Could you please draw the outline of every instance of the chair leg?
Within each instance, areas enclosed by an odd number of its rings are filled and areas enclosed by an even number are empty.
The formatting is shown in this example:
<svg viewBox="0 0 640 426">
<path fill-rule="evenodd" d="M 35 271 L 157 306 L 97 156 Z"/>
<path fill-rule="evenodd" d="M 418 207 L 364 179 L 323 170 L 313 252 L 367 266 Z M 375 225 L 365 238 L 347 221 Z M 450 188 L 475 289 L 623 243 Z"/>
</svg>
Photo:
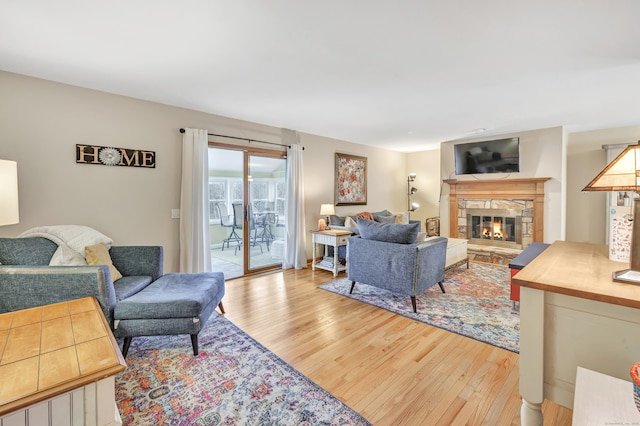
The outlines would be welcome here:
<svg viewBox="0 0 640 426">
<path fill-rule="evenodd" d="M 124 339 L 122 352 L 123 358 L 126 358 L 128 352 L 132 339 L 132 337 L 125 337 Z"/>
<path fill-rule="evenodd" d="M 353 281 L 352 282 L 351 288 L 349 294 L 352 294 L 354 288 L 356 283 L 357 282 Z"/>
<path fill-rule="evenodd" d="M 228 249 L 230 246 L 230 242 L 232 241 L 236 242 L 236 247 L 242 240 L 238 234 L 236 232 L 236 228 L 234 225 L 231 232 L 227 238 L 223 240 L 222 249 L 221 251 L 225 250 L 224 249 L 224 243 L 226 242 Z"/>
<path fill-rule="evenodd" d="M 191 335 L 191 339 L 193 350 L 194 356 L 197 356 L 198 354 L 198 336 L 197 334 L 193 334 Z"/>
<path fill-rule="evenodd" d="M 416 300 L 416 296 L 411 296 L 411 300 L 414 313 L 417 313 L 417 307 Z"/>
<path fill-rule="evenodd" d="M 219 302 L 218 306 L 222 314 L 226 313 L 225 312 L 222 302 Z"/>
<path fill-rule="evenodd" d="M 442 292 L 442 293 L 446 293 L 444 288 L 443 286 L 443 282 L 441 281 L 442 282 L 438 282 L 440 288 Z"/>
</svg>

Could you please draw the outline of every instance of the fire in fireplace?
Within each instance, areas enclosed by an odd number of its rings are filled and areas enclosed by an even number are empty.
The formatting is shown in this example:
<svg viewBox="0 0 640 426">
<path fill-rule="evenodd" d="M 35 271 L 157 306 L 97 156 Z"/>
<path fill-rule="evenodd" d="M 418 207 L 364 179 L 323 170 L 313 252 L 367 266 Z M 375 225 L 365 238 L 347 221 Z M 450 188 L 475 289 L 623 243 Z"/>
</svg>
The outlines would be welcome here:
<svg viewBox="0 0 640 426">
<path fill-rule="evenodd" d="M 500 209 L 469 209 L 467 212 L 467 237 L 470 243 L 500 246 L 511 248 L 522 248 L 522 211 L 518 210 Z"/>
</svg>

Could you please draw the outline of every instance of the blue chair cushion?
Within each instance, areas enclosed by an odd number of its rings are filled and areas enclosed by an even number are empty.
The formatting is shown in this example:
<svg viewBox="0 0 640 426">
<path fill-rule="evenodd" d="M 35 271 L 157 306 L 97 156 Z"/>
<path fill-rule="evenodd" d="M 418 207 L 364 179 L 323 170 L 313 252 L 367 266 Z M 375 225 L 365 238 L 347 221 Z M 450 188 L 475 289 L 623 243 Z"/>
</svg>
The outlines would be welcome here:
<svg viewBox="0 0 640 426">
<path fill-rule="evenodd" d="M 198 317 L 203 310 L 212 302 L 219 303 L 224 295 L 225 287 L 224 274 L 220 272 L 209 272 L 207 273 L 171 273 L 164 275 L 141 291 L 128 298 L 120 301 L 116 306 L 113 317 L 117 320 L 134 319 L 164 319 Z"/>
<path fill-rule="evenodd" d="M 117 302 L 130 297 L 137 293 L 148 286 L 152 281 L 152 276 L 125 276 L 120 279 L 114 282 L 115 293 Z"/>
</svg>

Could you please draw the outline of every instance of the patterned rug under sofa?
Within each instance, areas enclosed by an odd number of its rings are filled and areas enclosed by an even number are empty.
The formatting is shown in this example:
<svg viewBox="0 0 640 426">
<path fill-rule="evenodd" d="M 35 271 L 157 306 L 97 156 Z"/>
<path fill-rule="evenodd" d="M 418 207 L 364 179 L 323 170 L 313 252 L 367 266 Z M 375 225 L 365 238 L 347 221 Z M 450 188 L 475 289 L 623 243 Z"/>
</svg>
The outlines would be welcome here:
<svg viewBox="0 0 640 426">
<path fill-rule="evenodd" d="M 517 313 L 512 312 L 512 304 L 509 298 L 510 270 L 502 266 L 471 262 L 468 270 L 465 264 L 449 270 L 445 273 L 444 295 L 436 284 L 423 294 L 416 297 L 418 314 L 413 312 L 409 296 L 395 295 L 385 290 L 363 284 L 357 283 L 352 294 L 348 294 L 352 283 L 346 277 L 320 286 L 320 288 L 376 306 L 404 316 L 514 352 L 519 353 L 520 320 Z"/>
<path fill-rule="evenodd" d="M 214 313 L 199 335 L 199 356 L 194 358 L 189 336 L 134 337 L 126 361 L 128 369 L 116 376 L 116 400 L 124 425 L 317 425 L 370 425 L 368 421 L 272 353 L 225 318 Z"/>
</svg>

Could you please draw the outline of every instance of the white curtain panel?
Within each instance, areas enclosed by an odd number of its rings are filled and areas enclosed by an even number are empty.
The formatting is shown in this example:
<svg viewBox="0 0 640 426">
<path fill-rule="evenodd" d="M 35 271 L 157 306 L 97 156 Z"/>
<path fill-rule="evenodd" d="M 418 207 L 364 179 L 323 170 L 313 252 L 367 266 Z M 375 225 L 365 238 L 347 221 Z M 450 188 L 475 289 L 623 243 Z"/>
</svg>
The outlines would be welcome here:
<svg viewBox="0 0 640 426">
<path fill-rule="evenodd" d="M 183 137 L 181 194 L 180 207 L 181 211 L 180 224 L 180 271 L 188 273 L 201 272 L 210 272 L 212 268 L 210 247 L 208 173 L 208 130 L 186 128 Z"/>
<path fill-rule="evenodd" d="M 299 143 L 299 137 L 297 132 L 286 129 L 282 129 L 282 143 L 289 146 L 287 154 L 287 165 L 286 178 L 287 196 L 285 237 L 286 241 L 282 266 L 283 270 L 292 268 L 299 269 L 307 267 L 306 248 L 306 232 L 304 202 L 303 156 L 303 148 Z"/>
</svg>

